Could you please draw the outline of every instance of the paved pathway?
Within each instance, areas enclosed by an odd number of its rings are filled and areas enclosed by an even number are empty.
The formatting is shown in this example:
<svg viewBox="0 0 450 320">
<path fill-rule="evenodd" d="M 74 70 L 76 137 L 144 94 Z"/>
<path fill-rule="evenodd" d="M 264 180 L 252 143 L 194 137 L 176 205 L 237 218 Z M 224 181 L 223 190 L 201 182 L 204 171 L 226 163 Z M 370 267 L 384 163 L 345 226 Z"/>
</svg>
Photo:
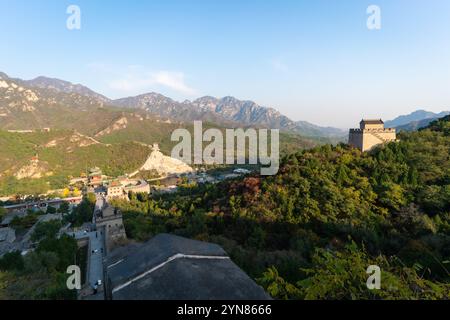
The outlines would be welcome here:
<svg viewBox="0 0 450 320">
<path fill-rule="evenodd" d="M 97 223 L 96 222 L 96 218 L 95 213 L 98 211 L 102 211 L 106 205 L 106 201 L 104 197 L 100 195 L 97 195 L 96 202 L 93 215 L 93 224 Z"/>
<path fill-rule="evenodd" d="M 89 262 L 88 279 L 89 287 L 92 289 L 97 288 L 97 293 L 85 297 L 82 299 L 95 300 L 104 300 L 104 274 L 103 261 L 106 254 L 104 243 L 104 235 L 102 230 L 89 232 L 79 231 L 72 234 L 78 239 L 83 238 L 89 238 L 90 250 L 88 253 Z M 94 210 L 92 222 L 95 226 L 96 221 L 95 216 L 97 211 L 103 209 L 106 203 L 105 199 L 101 195 L 97 195 L 97 199 Z M 98 286 L 99 279 L 101 282 L 101 286 Z"/>
<path fill-rule="evenodd" d="M 103 256 L 105 252 L 103 244 L 104 244 L 103 238 L 103 234 L 99 231 L 96 231 L 89 233 L 90 242 L 90 246 L 91 252 L 89 253 L 90 257 L 89 283 L 92 288 L 98 283 L 99 279 L 103 285 L 104 282 L 103 275 Z"/>
</svg>

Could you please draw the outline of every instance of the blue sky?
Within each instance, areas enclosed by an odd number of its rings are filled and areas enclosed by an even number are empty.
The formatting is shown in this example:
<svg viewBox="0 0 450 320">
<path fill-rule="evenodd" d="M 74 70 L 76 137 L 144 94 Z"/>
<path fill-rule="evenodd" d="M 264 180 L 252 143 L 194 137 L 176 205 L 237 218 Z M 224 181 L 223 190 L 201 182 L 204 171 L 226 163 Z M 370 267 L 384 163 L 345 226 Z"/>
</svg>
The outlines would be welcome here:
<svg viewBox="0 0 450 320">
<path fill-rule="evenodd" d="M 450 0 L 342 0 L 277 1 L 265 0 L 181 0 L 175 1 L 107 0 L 0 0 L 0 36 L 2 43 L 0 54 L 0 70 L 12 76 L 28 79 L 41 75 L 51 76 L 86 85 L 108 97 L 115 98 L 156 91 L 178 100 L 193 99 L 205 95 L 221 97 L 230 95 L 275 108 L 295 120 L 306 120 L 317 124 L 341 127 L 356 126 L 362 117 L 380 117 L 387 119 L 422 108 L 434 111 L 450 110 Z M 81 8 L 81 30 L 66 29 L 67 7 L 73 3 Z M 381 30 L 368 30 L 366 9 L 373 3 L 381 8 Z"/>
</svg>

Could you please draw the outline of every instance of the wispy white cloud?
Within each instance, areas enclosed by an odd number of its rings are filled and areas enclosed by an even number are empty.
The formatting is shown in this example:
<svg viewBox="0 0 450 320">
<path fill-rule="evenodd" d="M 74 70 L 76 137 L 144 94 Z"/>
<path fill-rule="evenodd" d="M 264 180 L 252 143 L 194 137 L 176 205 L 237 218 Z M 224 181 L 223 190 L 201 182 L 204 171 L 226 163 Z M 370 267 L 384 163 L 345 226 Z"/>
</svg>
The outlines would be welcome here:
<svg viewBox="0 0 450 320">
<path fill-rule="evenodd" d="M 119 90 L 125 92 L 133 92 L 147 90 L 154 88 L 156 86 L 162 86 L 173 90 L 179 93 L 187 95 L 195 95 L 196 91 L 185 83 L 185 73 L 162 70 L 162 71 L 140 73 L 142 72 L 135 72 L 126 74 L 119 78 L 111 81 L 109 84 L 112 89 Z"/>
<path fill-rule="evenodd" d="M 280 59 L 278 58 L 274 58 L 276 59 L 272 59 L 270 62 L 271 65 L 274 70 L 280 72 L 288 72 L 289 70 L 288 66 Z"/>
<path fill-rule="evenodd" d="M 159 71 L 160 72 L 152 73 L 152 77 L 155 83 L 168 87 L 174 90 L 188 95 L 192 95 L 196 94 L 196 91 L 185 83 L 185 75 L 181 72 Z"/>
<path fill-rule="evenodd" d="M 186 83 L 186 75 L 182 72 L 165 70 L 149 71 L 144 67 L 140 65 L 130 65 L 121 69 L 117 69 L 101 63 L 92 63 L 87 67 L 100 72 L 107 73 L 109 78 L 108 83 L 108 88 L 125 93 L 141 93 L 152 90 L 156 90 L 162 87 L 170 89 L 180 94 L 191 96 L 195 95 L 198 92 Z"/>
</svg>

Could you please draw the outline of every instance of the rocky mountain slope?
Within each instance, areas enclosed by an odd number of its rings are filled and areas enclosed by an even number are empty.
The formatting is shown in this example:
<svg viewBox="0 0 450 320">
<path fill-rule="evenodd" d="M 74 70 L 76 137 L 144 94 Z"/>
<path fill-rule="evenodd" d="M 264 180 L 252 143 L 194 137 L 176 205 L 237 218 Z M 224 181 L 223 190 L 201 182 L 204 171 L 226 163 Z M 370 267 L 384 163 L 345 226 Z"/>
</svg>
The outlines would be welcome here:
<svg viewBox="0 0 450 320">
<path fill-rule="evenodd" d="M 207 96 L 191 101 L 177 102 L 160 94 L 152 93 L 115 100 L 111 103 L 121 107 L 142 109 L 159 116 L 185 121 L 201 120 L 213 122 L 224 125 L 228 124 L 274 128 L 311 137 L 342 137 L 347 133 L 343 130 L 334 128 L 326 128 L 314 125 L 304 121 L 295 122 L 274 109 L 261 106 L 252 101 L 242 101 L 230 96 L 219 99 L 213 97 Z"/>
<path fill-rule="evenodd" d="M 0 129 L 9 130 L 29 130 L 46 128 L 77 129 L 84 133 L 90 133 L 91 130 L 95 132 L 95 127 L 105 124 L 117 116 L 108 109 L 104 107 L 104 103 L 95 98 L 71 92 L 71 93 L 62 92 L 52 89 L 26 86 L 23 81 L 10 78 L 4 74 L 0 74 Z"/>
<path fill-rule="evenodd" d="M 58 79 L 41 76 L 31 80 L 18 80 L 26 86 L 43 89 L 53 90 L 53 91 L 65 93 L 74 93 L 91 98 L 93 98 L 106 104 L 110 103 L 110 99 L 80 84 L 74 84 L 70 82 Z"/>
<path fill-rule="evenodd" d="M 132 97 L 124 98 L 112 101 L 111 104 L 120 107 L 131 109 L 143 110 L 155 116 L 157 116 L 166 120 L 182 121 L 184 122 L 198 120 L 214 122 L 221 124 L 228 123 L 227 119 L 213 112 L 194 107 L 190 102 L 186 101 L 181 103 L 157 93 L 152 92 Z"/>
<path fill-rule="evenodd" d="M 275 128 L 305 136 L 316 137 L 342 137 L 346 135 L 345 131 L 334 128 L 325 128 L 303 121 L 295 122 L 274 109 L 261 106 L 252 101 L 243 101 L 229 96 L 220 99 L 208 96 L 191 101 L 178 102 L 172 99 L 157 93 L 148 93 L 132 97 L 112 100 L 80 84 L 74 84 L 67 81 L 42 76 L 31 80 L 24 80 L 8 77 L 5 73 L 0 73 L 1 82 L 0 87 L 0 128 L 7 129 L 23 129 L 25 124 L 34 128 L 43 126 L 52 127 L 58 123 L 61 128 L 66 128 L 80 117 L 79 111 L 90 112 L 99 108 L 115 108 L 138 110 L 169 122 L 174 121 L 190 122 L 199 120 L 216 123 L 223 126 L 251 126 Z M 57 115 L 64 115 L 64 119 L 58 118 Z M 90 119 L 100 119 L 91 115 Z M 68 118 L 72 121 L 63 121 Z"/>
</svg>

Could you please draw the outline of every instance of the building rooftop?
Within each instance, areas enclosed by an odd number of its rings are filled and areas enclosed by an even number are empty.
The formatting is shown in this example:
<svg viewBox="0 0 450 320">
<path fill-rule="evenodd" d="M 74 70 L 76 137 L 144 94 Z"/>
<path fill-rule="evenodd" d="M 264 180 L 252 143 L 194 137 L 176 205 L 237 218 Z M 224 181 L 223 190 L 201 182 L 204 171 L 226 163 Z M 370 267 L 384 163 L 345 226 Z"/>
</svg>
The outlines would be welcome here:
<svg viewBox="0 0 450 320">
<path fill-rule="evenodd" d="M 362 119 L 361 123 L 368 124 L 383 124 L 385 123 L 381 120 L 383 119 Z"/>
<path fill-rule="evenodd" d="M 118 187 L 123 185 L 117 180 L 112 180 L 114 181 L 111 181 L 107 183 L 106 184 L 107 187 Z"/>
<path fill-rule="evenodd" d="M 99 221 L 103 219 L 108 219 L 112 217 L 119 217 L 122 215 L 120 211 L 112 206 L 108 205 L 107 206 L 107 207 L 102 210 L 102 214 L 100 218 L 98 218 Z"/>
<path fill-rule="evenodd" d="M 107 269 L 109 290 L 112 300 L 196 300 L 200 299 L 211 300 L 241 300 L 270 299 L 270 296 L 236 265 L 231 260 L 219 245 L 188 239 L 170 234 L 160 234 L 143 244 L 136 244 L 115 250 L 108 256 Z"/>
</svg>

